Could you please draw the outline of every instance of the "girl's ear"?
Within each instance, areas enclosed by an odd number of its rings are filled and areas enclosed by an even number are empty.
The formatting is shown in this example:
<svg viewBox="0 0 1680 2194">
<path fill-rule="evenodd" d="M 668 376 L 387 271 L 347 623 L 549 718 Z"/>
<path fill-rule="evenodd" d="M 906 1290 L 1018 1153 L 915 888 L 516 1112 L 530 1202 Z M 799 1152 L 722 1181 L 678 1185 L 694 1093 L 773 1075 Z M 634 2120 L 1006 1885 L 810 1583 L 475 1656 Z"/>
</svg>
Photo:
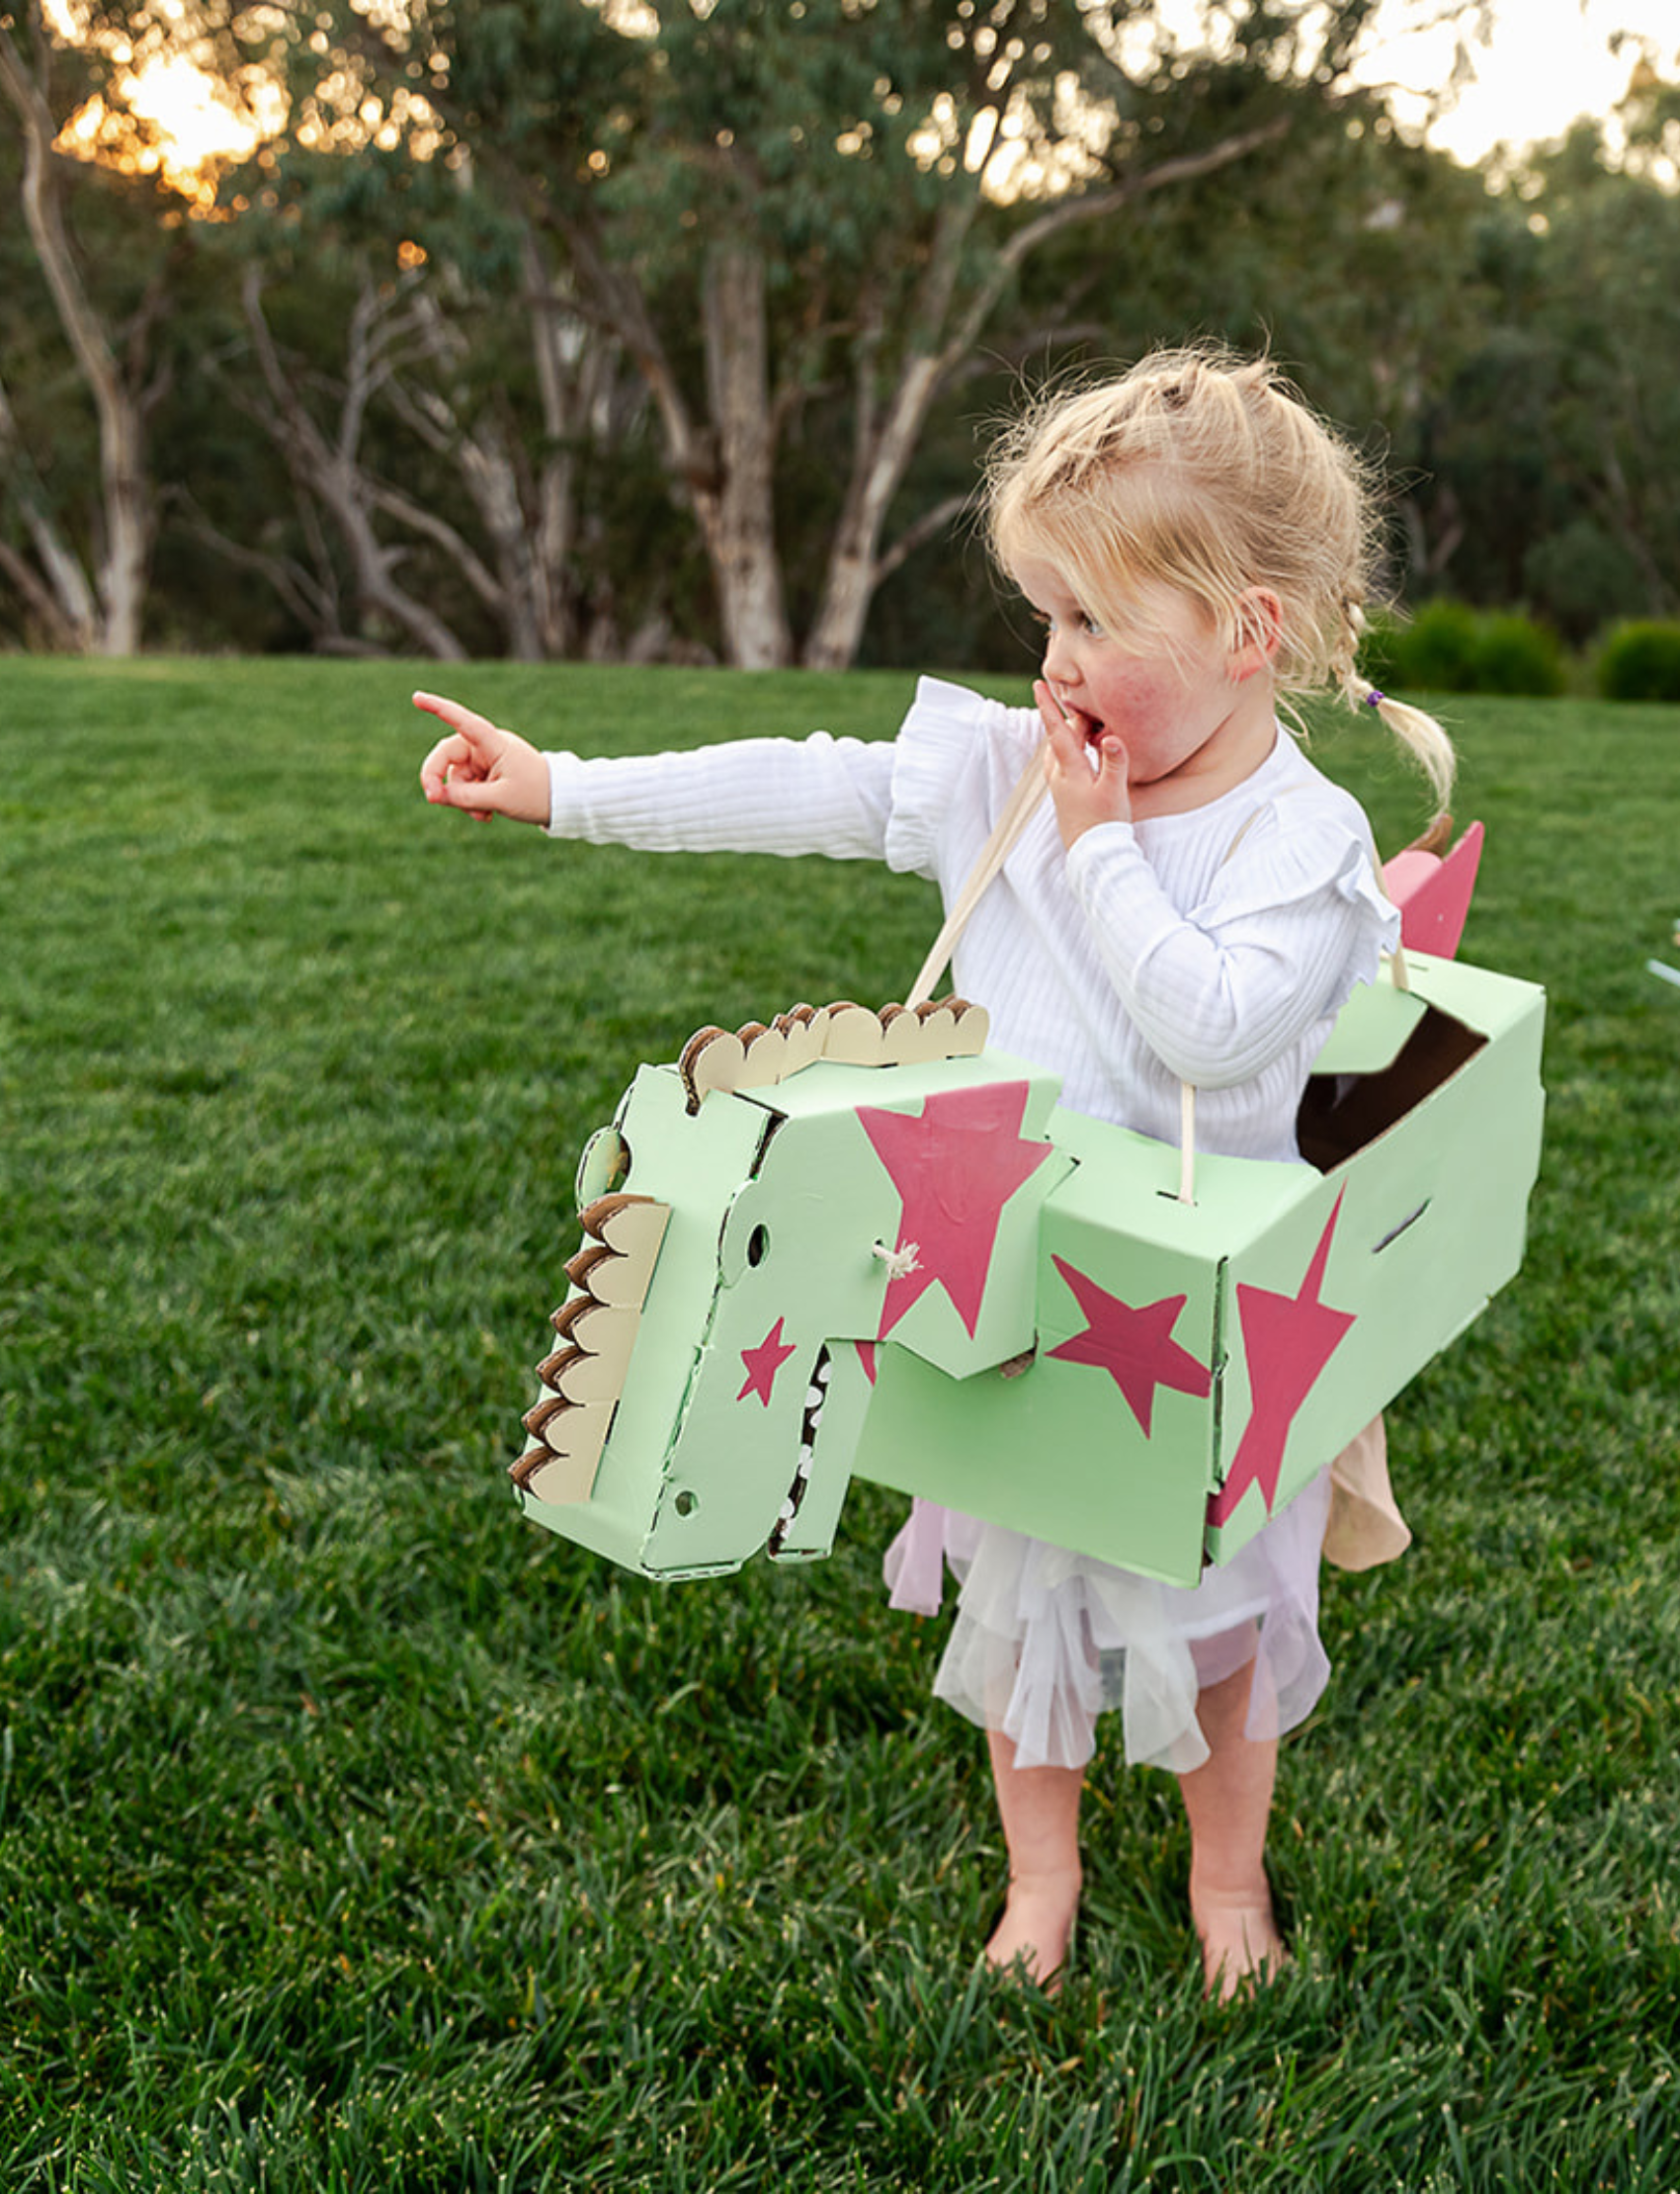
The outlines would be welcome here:
<svg viewBox="0 0 1680 2194">
<path fill-rule="evenodd" d="M 1270 589 L 1256 586 L 1245 591 L 1238 600 L 1233 628 L 1230 673 L 1233 682 L 1242 682 L 1266 668 L 1275 658 L 1282 643 L 1283 606 L 1280 597 Z"/>
</svg>

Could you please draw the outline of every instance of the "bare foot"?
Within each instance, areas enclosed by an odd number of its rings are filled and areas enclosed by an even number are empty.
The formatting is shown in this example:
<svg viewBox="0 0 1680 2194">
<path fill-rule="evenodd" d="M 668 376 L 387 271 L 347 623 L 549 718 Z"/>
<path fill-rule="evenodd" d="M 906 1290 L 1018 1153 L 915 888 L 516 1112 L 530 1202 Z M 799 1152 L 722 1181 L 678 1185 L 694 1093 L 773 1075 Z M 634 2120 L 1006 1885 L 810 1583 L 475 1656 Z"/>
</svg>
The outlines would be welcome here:
<svg viewBox="0 0 1680 2194">
<path fill-rule="evenodd" d="M 1221 2002 L 1274 1981 L 1289 1964 L 1288 1953 L 1276 1923 L 1269 1891 L 1260 1898 L 1225 1898 L 1206 1893 L 1192 1896 L 1192 1914 L 1201 1945 L 1207 1994 Z"/>
<path fill-rule="evenodd" d="M 1080 1872 L 1076 1871 L 1011 1878 L 1005 1911 L 984 1952 L 988 1963 L 999 1972 L 1015 1968 L 1050 1994 L 1057 1993 L 1067 1957 L 1081 1887 Z"/>
</svg>

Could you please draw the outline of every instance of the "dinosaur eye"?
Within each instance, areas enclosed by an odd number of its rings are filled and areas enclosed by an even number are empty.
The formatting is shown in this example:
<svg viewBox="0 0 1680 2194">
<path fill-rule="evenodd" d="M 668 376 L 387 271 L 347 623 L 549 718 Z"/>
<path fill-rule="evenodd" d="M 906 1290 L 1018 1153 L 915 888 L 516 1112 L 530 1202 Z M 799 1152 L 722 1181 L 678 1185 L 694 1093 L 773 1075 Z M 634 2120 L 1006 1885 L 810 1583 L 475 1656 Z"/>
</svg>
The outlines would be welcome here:
<svg viewBox="0 0 1680 2194">
<path fill-rule="evenodd" d="M 630 1161 L 630 1149 L 617 1126 L 609 1125 L 598 1130 L 586 1143 L 578 1165 L 576 1188 L 577 1201 L 580 1211 L 598 1198 L 620 1188 L 629 1176 Z"/>
<path fill-rule="evenodd" d="M 769 1228 L 762 1223 L 754 1226 L 747 1242 L 746 1251 L 747 1264 L 755 1268 L 761 1266 L 769 1254 L 770 1244 Z"/>
</svg>

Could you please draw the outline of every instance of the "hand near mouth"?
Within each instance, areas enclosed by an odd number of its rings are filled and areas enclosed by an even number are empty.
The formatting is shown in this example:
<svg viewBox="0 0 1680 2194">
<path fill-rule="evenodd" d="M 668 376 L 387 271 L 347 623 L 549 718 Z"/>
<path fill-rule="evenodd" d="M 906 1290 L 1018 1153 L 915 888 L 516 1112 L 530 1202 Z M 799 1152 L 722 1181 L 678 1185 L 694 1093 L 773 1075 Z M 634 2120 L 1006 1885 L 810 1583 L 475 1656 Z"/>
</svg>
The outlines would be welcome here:
<svg viewBox="0 0 1680 2194">
<path fill-rule="evenodd" d="M 1111 821 L 1131 821 L 1128 754 L 1122 739 L 1086 714 L 1063 705 L 1046 681 L 1040 679 L 1033 688 L 1049 740 L 1045 769 L 1064 845 L 1069 849 L 1086 830 Z"/>
</svg>

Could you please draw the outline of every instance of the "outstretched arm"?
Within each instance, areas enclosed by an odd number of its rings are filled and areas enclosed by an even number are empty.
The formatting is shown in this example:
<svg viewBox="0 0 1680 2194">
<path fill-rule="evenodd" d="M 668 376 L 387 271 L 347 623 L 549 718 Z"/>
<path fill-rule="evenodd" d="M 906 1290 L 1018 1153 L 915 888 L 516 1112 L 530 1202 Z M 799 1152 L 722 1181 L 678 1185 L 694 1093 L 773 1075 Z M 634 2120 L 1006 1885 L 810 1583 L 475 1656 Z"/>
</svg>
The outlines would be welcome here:
<svg viewBox="0 0 1680 2194">
<path fill-rule="evenodd" d="M 449 735 L 439 740 L 425 757 L 420 774 L 427 800 L 433 803 L 450 805 L 487 821 L 494 813 L 541 825 L 549 822 L 550 787 L 547 761 L 528 741 L 445 697 L 416 691 L 413 704 L 451 727 Z"/>
</svg>

